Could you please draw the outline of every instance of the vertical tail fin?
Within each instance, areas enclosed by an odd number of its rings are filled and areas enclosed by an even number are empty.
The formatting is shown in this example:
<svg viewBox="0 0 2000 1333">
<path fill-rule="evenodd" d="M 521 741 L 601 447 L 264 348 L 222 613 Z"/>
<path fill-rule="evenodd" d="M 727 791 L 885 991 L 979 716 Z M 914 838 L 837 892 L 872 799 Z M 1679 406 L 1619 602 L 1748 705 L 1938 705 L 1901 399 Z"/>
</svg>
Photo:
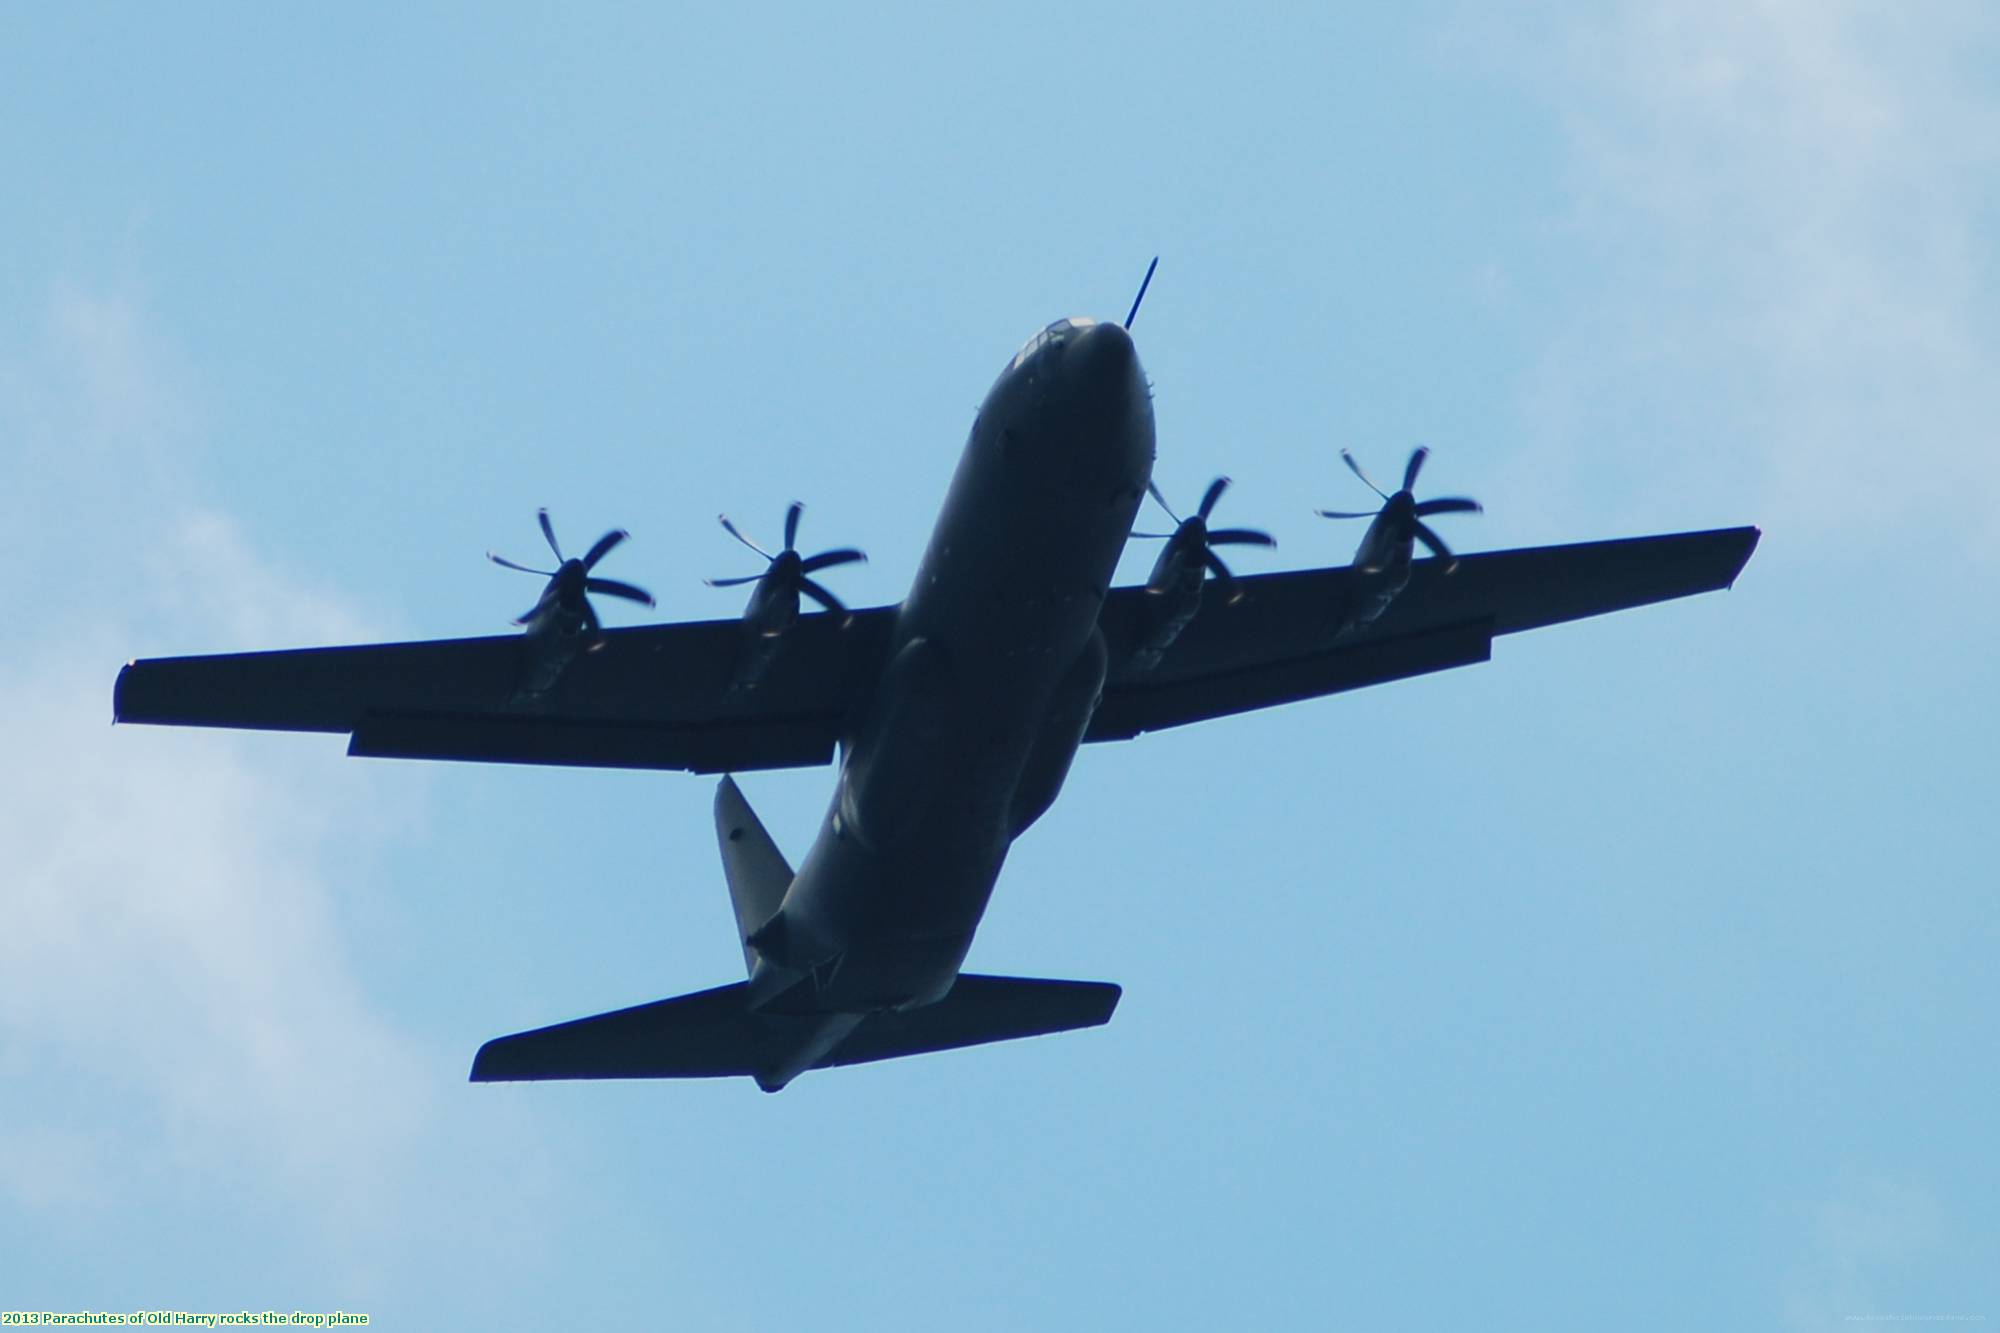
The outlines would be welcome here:
<svg viewBox="0 0 2000 1333">
<path fill-rule="evenodd" d="M 795 874 L 730 776 L 724 776 L 718 787 L 714 807 L 719 846 L 745 957 L 746 970 L 754 970 L 758 957 L 747 938 L 774 917 Z"/>
</svg>

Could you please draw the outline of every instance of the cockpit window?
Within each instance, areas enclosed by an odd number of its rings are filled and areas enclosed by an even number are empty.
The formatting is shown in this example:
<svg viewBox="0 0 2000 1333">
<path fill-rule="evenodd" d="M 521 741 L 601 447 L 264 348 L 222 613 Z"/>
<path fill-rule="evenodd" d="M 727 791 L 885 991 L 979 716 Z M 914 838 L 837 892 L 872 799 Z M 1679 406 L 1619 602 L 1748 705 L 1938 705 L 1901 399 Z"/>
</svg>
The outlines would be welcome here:
<svg viewBox="0 0 2000 1333">
<path fill-rule="evenodd" d="M 1060 342 L 1071 335 L 1094 326 L 1098 321 L 1092 318 L 1079 316 L 1057 320 L 1030 338 L 1019 350 L 1010 363 L 1008 369 L 1015 370 L 1025 363 L 1035 352 L 1052 342 Z"/>
</svg>

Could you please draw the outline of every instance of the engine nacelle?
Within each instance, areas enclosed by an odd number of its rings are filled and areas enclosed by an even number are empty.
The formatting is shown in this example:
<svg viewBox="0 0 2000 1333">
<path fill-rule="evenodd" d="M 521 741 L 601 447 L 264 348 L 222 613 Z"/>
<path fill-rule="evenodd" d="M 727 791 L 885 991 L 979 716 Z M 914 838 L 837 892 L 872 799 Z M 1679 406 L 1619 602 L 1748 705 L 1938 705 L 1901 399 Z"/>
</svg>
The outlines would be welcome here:
<svg viewBox="0 0 2000 1333">
<path fill-rule="evenodd" d="M 754 691 L 779 653 L 785 635 L 796 621 L 799 609 L 799 591 L 796 584 L 788 584 L 767 574 L 756 584 L 742 619 L 743 633 L 731 680 L 732 691 Z"/>
<path fill-rule="evenodd" d="M 1412 567 L 1412 543 L 1404 542 L 1371 552 L 1368 542 L 1364 544 L 1351 569 L 1348 591 L 1339 612 L 1339 635 L 1366 628 L 1387 611 L 1409 583 Z M 1369 560 L 1377 560 L 1380 564 L 1370 565 Z"/>
</svg>

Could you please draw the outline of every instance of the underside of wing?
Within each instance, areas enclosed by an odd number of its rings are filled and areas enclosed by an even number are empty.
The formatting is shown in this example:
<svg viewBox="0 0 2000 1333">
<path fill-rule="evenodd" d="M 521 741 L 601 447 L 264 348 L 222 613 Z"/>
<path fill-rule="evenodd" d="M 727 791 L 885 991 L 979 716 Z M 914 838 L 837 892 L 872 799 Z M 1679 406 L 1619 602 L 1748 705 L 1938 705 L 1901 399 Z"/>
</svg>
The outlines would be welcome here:
<svg viewBox="0 0 2000 1333">
<path fill-rule="evenodd" d="M 1242 577 L 1242 596 L 1232 604 L 1212 595 L 1156 664 L 1147 667 L 1133 646 L 1144 642 L 1153 610 L 1149 593 L 1139 587 L 1113 590 L 1101 619 L 1112 654 L 1112 671 L 1086 740 L 1109 740 L 1488 660 L 1492 637 L 1729 587 L 1748 560 L 1760 536 L 1753 527 L 1497 552 L 1463 557 L 1454 569 L 1433 558 L 1413 563 L 1409 582 L 1383 613 L 1359 627 L 1353 621 L 1361 579 L 1350 567 Z"/>
<path fill-rule="evenodd" d="M 349 733 L 351 753 L 370 756 L 689 770 L 704 773 L 826 763 L 852 710 L 878 672 L 895 611 L 877 608 L 858 613 L 845 629 L 834 615 L 804 616 L 789 629 L 752 689 L 741 688 L 744 654 L 756 650 L 740 621 L 711 621 L 610 630 L 597 650 L 551 650 L 547 643 L 525 635 L 135 661 L 121 670 L 115 690 L 115 717 L 120 722 Z"/>
</svg>

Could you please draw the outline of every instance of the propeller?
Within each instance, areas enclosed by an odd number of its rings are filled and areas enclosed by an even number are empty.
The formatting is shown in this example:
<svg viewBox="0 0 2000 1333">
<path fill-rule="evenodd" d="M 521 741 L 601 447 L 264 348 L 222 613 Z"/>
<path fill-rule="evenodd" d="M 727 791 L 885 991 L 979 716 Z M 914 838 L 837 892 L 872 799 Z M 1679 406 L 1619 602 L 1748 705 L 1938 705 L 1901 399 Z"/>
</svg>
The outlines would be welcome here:
<svg viewBox="0 0 2000 1333">
<path fill-rule="evenodd" d="M 487 551 L 487 558 L 501 567 L 549 578 L 549 582 L 535 606 L 512 622 L 524 626 L 554 607 L 577 618 L 601 641 L 602 626 L 586 594 L 596 593 L 654 606 L 653 596 L 634 585 L 617 580 L 592 576 L 591 570 L 629 535 L 624 529 L 613 529 L 599 538 L 582 558 L 565 558 L 556 537 L 546 507 L 538 510 L 538 524 L 559 565 L 555 570 L 538 570 Z"/>
<path fill-rule="evenodd" d="M 1476 501 L 1462 497 L 1448 497 L 1419 502 L 1414 499 L 1413 486 L 1430 452 L 1427 447 L 1420 446 L 1410 454 L 1400 488 L 1394 495 L 1384 492 L 1376 485 L 1349 451 L 1343 448 L 1340 455 L 1349 469 L 1385 502 L 1377 511 L 1356 512 L 1317 510 L 1319 516 L 1333 519 L 1374 518 L 1380 521 L 1391 540 L 1398 543 L 1421 541 L 1432 554 L 1447 562 L 1447 572 L 1456 567 L 1457 559 L 1443 541 L 1423 520 L 1431 516 L 1448 513 L 1481 513 L 1483 509 Z M 1367 572 L 1373 572 L 1381 566 L 1371 566 Z"/>
<path fill-rule="evenodd" d="M 771 553 L 743 534 L 726 515 L 718 515 L 719 523 L 732 537 L 767 560 L 769 567 L 761 574 L 728 578 L 703 580 L 711 587 L 723 588 L 758 583 L 774 592 L 790 592 L 794 605 L 797 593 L 803 593 L 827 610 L 851 620 L 852 614 L 841 600 L 810 576 L 823 570 L 867 560 L 865 553 L 855 548 L 839 548 L 802 558 L 796 549 L 796 537 L 804 505 L 794 500 L 787 511 L 784 523 L 784 546 L 778 553 Z"/>
<path fill-rule="evenodd" d="M 1223 586 L 1232 604 L 1243 595 L 1232 573 L 1213 548 L 1220 546 L 1243 545 L 1274 547 L 1276 542 L 1268 533 L 1247 528 L 1210 529 L 1207 524 L 1220 498 L 1231 483 L 1227 476 L 1219 476 L 1210 483 L 1195 514 L 1181 520 L 1153 481 L 1147 482 L 1150 495 L 1177 525 L 1172 533 L 1132 533 L 1139 539 L 1165 539 L 1170 543 L 1157 562 L 1146 591 L 1157 596 L 1168 592 L 1194 561 L 1207 567 Z"/>
</svg>

